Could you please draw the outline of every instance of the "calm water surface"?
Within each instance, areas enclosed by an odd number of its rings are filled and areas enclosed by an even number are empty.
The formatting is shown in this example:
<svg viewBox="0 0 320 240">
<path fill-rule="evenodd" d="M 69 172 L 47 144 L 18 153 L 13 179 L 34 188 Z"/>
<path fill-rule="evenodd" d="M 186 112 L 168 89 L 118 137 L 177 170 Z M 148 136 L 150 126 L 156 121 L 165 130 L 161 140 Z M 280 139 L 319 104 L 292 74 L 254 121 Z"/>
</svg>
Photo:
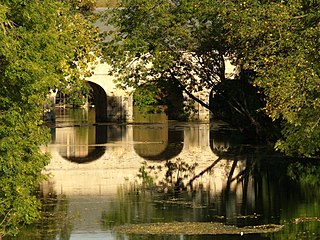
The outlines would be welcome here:
<svg viewBox="0 0 320 240">
<path fill-rule="evenodd" d="M 46 171 L 51 176 L 50 180 L 41 186 L 41 194 L 44 200 L 44 219 L 38 224 L 29 227 L 14 239 L 70 239 L 74 240 L 97 239 L 166 239 L 170 240 L 181 239 L 273 239 L 320 239 L 320 211 L 319 164 L 299 163 L 279 157 L 262 146 L 252 146 L 229 130 L 218 124 L 204 124 L 168 122 L 163 115 L 155 117 L 136 116 L 137 124 L 95 124 L 92 111 L 80 110 L 58 110 L 56 126 L 52 130 L 52 142 L 45 150 L 52 154 L 52 160 Z M 275 234 L 229 235 L 126 235 L 115 232 L 115 227 L 127 224 L 154 223 L 158 222 L 219 222 L 240 227 L 251 225 L 274 224 L 284 224 L 283 230 Z M 141 188 L 141 181 L 147 182 L 147 177 L 139 178 L 138 174 L 144 173 L 158 183 L 169 179 L 165 177 L 166 169 L 164 165 L 167 160 L 190 169 L 173 172 L 171 176 L 173 181 L 181 177 L 188 190 L 180 189 L 175 191 L 167 185 L 155 191 L 150 188 Z M 147 167 L 156 166 L 152 171 Z M 156 167 L 163 166 L 161 171 Z M 192 169 L 194 163 L 198 164 Z"/>
</svg>

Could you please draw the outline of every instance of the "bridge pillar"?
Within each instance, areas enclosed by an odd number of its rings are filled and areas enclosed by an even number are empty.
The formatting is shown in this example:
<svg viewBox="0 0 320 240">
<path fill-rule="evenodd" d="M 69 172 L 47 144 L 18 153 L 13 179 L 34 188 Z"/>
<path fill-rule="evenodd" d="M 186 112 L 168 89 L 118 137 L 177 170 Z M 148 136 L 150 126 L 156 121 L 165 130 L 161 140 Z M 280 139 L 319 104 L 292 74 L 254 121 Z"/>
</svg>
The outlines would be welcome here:
<svg viewBox="0 0 320 240">
<path fill-rule="evenodd" d="M 194 111 L 190 114 L 189 118 L 191 121 L 210 122 L 210 110 L 204 107 L 200 104 L 198 102 L 194 102 Z M 196 97 L 205 103 L 207 103 L 209 106 L 209 99 L 210 95 L 209 91 L 208 91 L 205 90 L 200 93 L 195 94 L 195 98 Z"/>
<path fill-rule="evenodd" d="M 106 115 L 108 120 L 111 121 L 123 121 L 132 122 L 133 120 L 133 103 L 132 96 L 122 96 L 110 95 L 112 96 L 107 96 L 107 102 Z"/>
<path fill-rule="evenodd" d="M 133 119 L 133 103 L 132 96 L 127 92 L 117 88 L 115 81 L 114 83 L 115 77 L 110 74 L 111 67 L 105 63 L 100 62 L 96 65 L 92 76 L 86 79 L 94 91 L 94 95 L 96 111 L 96 122 L 117 121 L 126 121 L 131 122 Z"/>
</svg>

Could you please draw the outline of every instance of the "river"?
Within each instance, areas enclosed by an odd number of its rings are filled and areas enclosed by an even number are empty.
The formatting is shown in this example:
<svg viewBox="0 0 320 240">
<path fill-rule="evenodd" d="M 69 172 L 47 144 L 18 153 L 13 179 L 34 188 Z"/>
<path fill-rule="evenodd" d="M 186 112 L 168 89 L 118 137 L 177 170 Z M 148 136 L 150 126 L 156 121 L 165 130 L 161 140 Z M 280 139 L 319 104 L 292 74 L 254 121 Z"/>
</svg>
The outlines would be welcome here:
<svg viewBox="0 0 320 240">
<path fill-rule="evenodd" d="M 96 124 L 94 120 L 94 110 L 83 110 L 57 109 L 56 124 L 51 128 L 52 142 L 42 150 L 51 153 L 52 159 L 44 173 L 50 176 L 49 180 L 42 185 L 39 193 L 43 200 L 43 219 L 38 223 L 25 228 L 15 239 L 39 239 L 43 240 L 56 239 L 66 240 L 103 239 L 169 239 L 266 239 L 320 239 L 320 213 L 319 164 L 314 161 L 300 161 L 281 157 L 263 146 L 251 144 L 221 123 L 191 123 L 168 121 L 164 115 L 150 116 L 137 116 L 134 124 L 111 123 Z M 238 227 L 274 224 L 284 226 L 282 230 L 274 233 L 238 234 L 208 234 L 204 235 L 179 233 L 175 234 L 128 234 L 117 231 L 117 227 L 129 224 L 172 223 L 178 222 L 201 223 L 217 222 Z"/>
</svg>

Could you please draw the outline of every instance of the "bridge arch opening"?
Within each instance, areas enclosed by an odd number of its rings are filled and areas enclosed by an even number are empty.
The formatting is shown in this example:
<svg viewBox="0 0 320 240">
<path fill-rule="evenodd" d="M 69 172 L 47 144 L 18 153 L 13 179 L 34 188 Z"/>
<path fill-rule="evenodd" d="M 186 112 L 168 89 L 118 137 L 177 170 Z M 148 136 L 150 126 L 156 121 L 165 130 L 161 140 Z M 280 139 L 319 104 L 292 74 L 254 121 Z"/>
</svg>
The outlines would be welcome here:
<svg viewBox="0 0 320 240">
<path fill-rule="evenodd" d="M 108 107 L 107 98 L 107 94 L 103 88 L 99 85 L 93 82 L 89 81 L 88 82 L 93 91 L 93 100 L 95 108 L 95 113 L 96 119 L 94 120 L 98 123 L 105 122 L 107 122 L 107 105 Z"/>
</svg>

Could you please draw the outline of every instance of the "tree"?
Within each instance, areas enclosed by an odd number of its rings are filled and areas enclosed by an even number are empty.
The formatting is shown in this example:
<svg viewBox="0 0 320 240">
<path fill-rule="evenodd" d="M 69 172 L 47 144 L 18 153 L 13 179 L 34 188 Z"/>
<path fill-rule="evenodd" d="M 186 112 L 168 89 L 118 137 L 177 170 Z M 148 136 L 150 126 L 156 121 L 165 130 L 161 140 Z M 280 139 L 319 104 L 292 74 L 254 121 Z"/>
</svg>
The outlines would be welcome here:
<svg viewBox="0 0 320 240">
<path fill-rule="evenodd" d="M 221 12 L 221 16 L 226 23 L 225 28 L 230 32 L 228 42 L 234 46 L 233 50 L 236 56 L 236 63 L 248 70 L 255 71 L 257 76 L 252 83 L 262 89 L 266 97 L 265 112 L 274 120 L 281 120 L 283 124 L 283 137 L 276 143 L 276 148 L 288 154 L 295 155 L 315 156 L 319 154 L 320 144 L 320 111 L 319 98 L 320 94 L 319 61 L 320 57 L 319 48 L 320 20 L 319 1 L 308 1 L 304 0 L 294 1 L 263 1 L 253 0 L 244 2 L 231 1 L 225 12 Z"/>
<path fill-rule="evenodd" d="M 218 118 L 223 117 L 217 109 L 216 101 L 209 102 L 214 93 L 221 93 L 221 88 L 227 85 L 222 83 L 230 79 L 237 79 L 248 83 L 249 76 L 242 72 L 226 75 L 226 60 L 234 61 L 235 57 L 232 42 L 229 41 L 229 31 L 225 26 L 225 18 L 220 17 L 221 12 L 226 11 L 226 6 L 220 1 L 201 1 L 201 5 L 198 1 L 163 1 L 159 2 L 140 0 L 124 1 L 121 8 L 115 9 L 106 13 L 107 24 L 114 26 L 107 34 L 112 36 L 111 41 L 105 43 L 105 54 L 107 61 L 113 66 L 114 72 L 119 76 L 119 85 L 124 88 L 134 87 L 134 94 L 138 95 L 139 105 L 158 104 L 166 104 L 170 106 L 170 98 L 164 103 L 163 99 L 171 93 L 176 95 L 181 91 L 190 98 L 213 112 Z M 228 88 L 224 92 L 231 90 L 228 95 L 222 98 L 224 103 L 223 108 L 225 120 L 235 127 L 239 127 L 245 134 L 264 135 L 269 131 L 264 128 L 267 124 L 260 124 L 261 119 L 267 119 L 262 112 L 258 112 L 256 107 L 263 105 L 263 101 L 250 106 L 246 103 L 252 99 L 260 101 L 261 97 L 256 97 L 258 89 L 239 88 L 239 84 L 228 84 Z M 202 93 L 210 96 L 205 100 L 198 96 Z M 236 91 L 243 91 L 232 98 L 228 97 Z M 229 107 L 231 111 L 224 111 L 225 107 Z"/>
<path fill-rule="evenodd" d="M 308 156 L 318 155 L 320 146 L 319 93 L 319 41 L 314 39 L 319 39 L 319 1 L 300 0 L 296 1 L 273 1 L 255 0 L 245 1 L 227 0 L 205 1 L 169 1 L 130 0 L 123 2 L 121 7 L 106 14 L 107 23 L 113 25 L 111 41 L 106 42 L 105 55 L 119 77 L 119 85 L 123 87 L 145 88 L 162 84 L 167 81 L 175 81 L 187 95 L 212 111 L 209 104 L 196 97 L 196 93 L 203 90 L 210 91 L 227 79 L 225 72 L 225 58 L 229 59 L 240 69 L 235 79 L 250 84 L 258 101 L 260 109 L 243 108 L 249 98 L 248 95 L 252 90 L 238 94 L 236 101 L 230 101 L 227 97 L 223 98 L 232 111 L 241 115 L 246 121 L 242 127 L 254 126 L 256 134 L 266 130 L 260 123 L 269 117 L 276 123 L 282 122 L 282 135 L 275 147 L 287 154 L 296 154 Z M 228 90 L 236 89 L 237 84 L 226 84 Z M 252 73 L 253 78 L 245 73 Z"/>
<path fill-rule="evenodd" d="M 121 7 L 105 13 L 107 24 L 114 26 L 107 34 L 111 40 L 105 43 L 105 56 L 107 60 L 113 67 L 114 72 L 119 78 L 119 85 L 124 88 L 133 87 L 139 92 L 139 88 L 143 88 L 144 96 L 150 96 L 145 93 L 147 89 L 153 89 L 155 85 L 159 91 L 154 99 L 154 103 L 160 102 L 164 93 L 160 86 L 176 85 L 190 97 L 209 109 L 208 102 L 195 97 L 197 93 L 205 89 L 210 90 L 214 84 L 225 79 L 225 59 L 228 55 L 228 47 L 225 43 L 224 33 L 220 23 L 216 17 L 218 13 L 215 6 L 216 1 L 202 1 L 201 5 L 196 1 L 158 1 L 134 0 L 132 1 L 123 1 Z M 146 98 L 145 104 L 150 103 L 150 98 Z M 144 104 L 142 95 L 140 104 Z M 171 81 L 175 84 L 166 84 Z"/>
<path fill-rule="evenodd" d="M 7 234 L 12 235 L 17 233 L 22 223 L 30 223 L 39 217 L 39 200 L 34 196 L 39 183 L 45 178 L 41 173 L 49 160 L 49 156 L 40 151 L 40 146 L 46 143 L 49 139 L 49 130 L 42 125 L 41 117 L 47 93 L 50 88 L 82 83 L 81 77 L 88 71 L 88 65 L 92 60 L 97 44 L 94 40 L 97 39 L 95 30 L 83 17 L 70 7 L 69 1 L 49 0 L 2 0 L 0 4 L 0 77 L 1 88 L 0 101 L 0 212 L 0 237 Z"/>
</svg>

